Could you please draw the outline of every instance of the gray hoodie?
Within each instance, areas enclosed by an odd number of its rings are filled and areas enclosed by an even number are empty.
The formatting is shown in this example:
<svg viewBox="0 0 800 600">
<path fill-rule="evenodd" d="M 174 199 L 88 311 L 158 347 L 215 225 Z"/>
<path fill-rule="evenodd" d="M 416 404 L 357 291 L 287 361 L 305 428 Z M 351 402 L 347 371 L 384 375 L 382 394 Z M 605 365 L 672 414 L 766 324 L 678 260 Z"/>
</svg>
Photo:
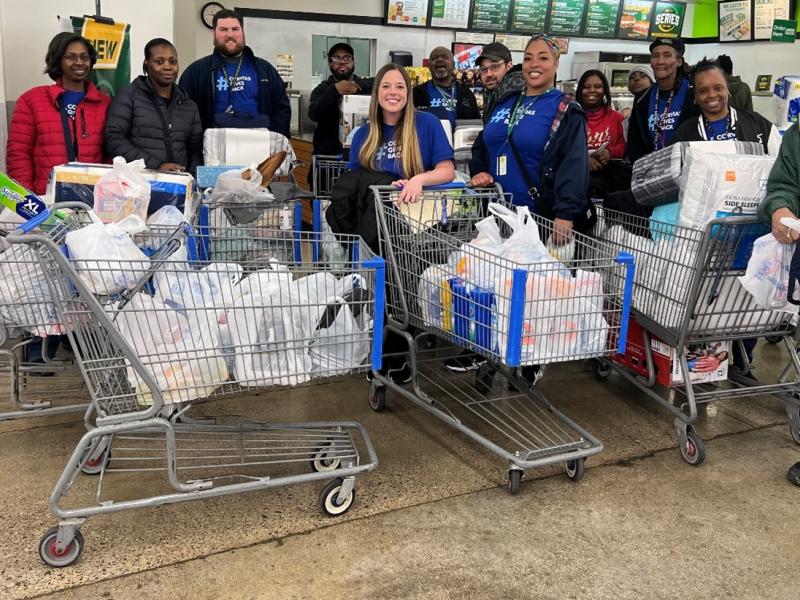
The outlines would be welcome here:
<svg viewBox="0 0 800 600">
<path fill-rule="evenodd" d="M 521 65 L 515 65 L 505 75 L 494 90 L 490 92 L 485 96 L 482 116 L 484 124 L 488 120 L 497 102 L 505 98 L 511 93 L 519 93 L 525 89 L 525 82 Z"/>
</svg>

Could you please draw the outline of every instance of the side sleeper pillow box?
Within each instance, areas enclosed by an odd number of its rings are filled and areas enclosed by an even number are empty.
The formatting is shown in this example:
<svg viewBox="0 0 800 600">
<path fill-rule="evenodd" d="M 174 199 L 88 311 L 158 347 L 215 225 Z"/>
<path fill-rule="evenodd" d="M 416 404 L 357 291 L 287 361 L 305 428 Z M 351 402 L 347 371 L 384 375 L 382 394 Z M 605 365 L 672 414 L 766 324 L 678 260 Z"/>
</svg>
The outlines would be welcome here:
<svg viewBox="0 0 800 600">
<path fill-rule="evenodd" d="M 69 163 L 54 167 L 49 181 L 47 194 L 55 202 L 83 202 L 93 207 L 94 197 L 94 187 L 101 177 L 111 169 L 111 165 L 86 163 Z M 151 185 L 151 197 L 148 211 L 150 215 L 163 206 L 174 205 L 183 208 L 191 205 L 194 182 L 191 174 L 171 173 L 146 170 L 141 172 Z"/>
</svg>

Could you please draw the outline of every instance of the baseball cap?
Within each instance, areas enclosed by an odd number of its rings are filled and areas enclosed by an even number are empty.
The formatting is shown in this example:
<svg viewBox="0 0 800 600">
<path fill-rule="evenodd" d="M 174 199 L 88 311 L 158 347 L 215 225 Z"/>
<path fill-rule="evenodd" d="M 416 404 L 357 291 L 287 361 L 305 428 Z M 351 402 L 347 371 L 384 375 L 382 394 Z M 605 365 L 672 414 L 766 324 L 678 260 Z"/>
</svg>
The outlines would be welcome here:
<svg viewBox="0 0 800 600">
<path fill-rule="evenodd" d="M 637 72 L 644 73 L 653 83 L 655 80 L 655 78 L 653 70 L 651 66 L 643 64 L 639 64 L 632 67 L 629 71 L 628 78 L 633 74 Z"/>
<path fill-rule="evenodd" d="M 504 45 L 498 42 L 493 42 L 484 46 L 484 47 L 476 62 L 479 64 L 485 58 L 494 61 L 501 61 L 510 62 L 512 59 L 509 49 Z"/>
<path fill-rule="evenodd" d="M 669 46 L 673 48 L 677 51 L 679 55 L 683 56 L 685 52 L 685 45 L 684 41 L 680 38 L 657 38 L 649 45 L 649 51 L 652 52 L 657 46 L 661 45 L 665 45 Z"/>
<path fill-rule="evenodd" d="M 350 45 L 346 43 L 341 42 L 332 46 L 328 51 L 328 61 L 336 50 L 344 50 L 350 54 L 350 56 L 354 56 L 354 50 Z"/>
</svg>

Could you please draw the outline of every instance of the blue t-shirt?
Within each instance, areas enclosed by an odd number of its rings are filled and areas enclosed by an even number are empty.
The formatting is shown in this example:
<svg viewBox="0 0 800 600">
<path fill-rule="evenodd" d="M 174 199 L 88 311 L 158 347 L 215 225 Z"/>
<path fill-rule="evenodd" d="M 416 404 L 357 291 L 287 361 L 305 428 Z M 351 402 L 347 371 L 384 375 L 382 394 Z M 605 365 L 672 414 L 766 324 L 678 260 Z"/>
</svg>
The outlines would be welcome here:
<svg viewBox="0 0 800 600">
<path fill-rule="evenodd" d="M 512 194 L 512 202 L 517 205 L 528 205 L 533 211 L 537 210 L 530 196 L 524 175 L 507 140 L 510 120 L 520 96 L 515 94 L 496 106 L 484 129 L 483 139 L 489 158 L 490 174 L 501 184 L 503 191 Z M 557 90 L 551 90 L 539 96 L 526 96 L 515 113 L 517 123 L 512 130 L 513 142 L 524 163 L 524 167 L 534 185 L 539 186 L 539 169 L 552 124 L 556 116 L 563 93 Z M 505 163 L 506 174 L 501 174 L 503 159 Z"/>
<path fill-rule="evenodd" d="M 61 99 L 62 112 L 70 119 L 74 120 L 77 110 L 79 104 L 85 96 L 85 91 L 71 91 L 67 90 L 62 94 Z"/>
<path fill-rule="evenodd" d="M 429 108 L 425 110 L 441 120 L 446 119 L 450 121 L 452 129 L 455 129 L 457 99 L 456 98 L 456 89 L 455 84 L 451 84 L 450 88 L 442 88 L 430 81 L 426 85 L 430 100 Z"/>
<path fill-rule="evenodd" d="M 234 112 L 255 115 L 259 114 L 258 101 L 258 80 L 256 70 L 248 59 L 244 57 L 237 76 L 236 72 L 240 59 L 225 60 L 224 67 L 219 69 L 215 72 L 215 113 L 225 112 L 231 105 Z"/>
<path fill-rule="evenodd" d="M 648 127 L 650 134 L 653 138 L 655 149 L 660 149 L 668 146 L 677 128 L 677 124 L 682 112 L 686 96 L 689 92 L 688 80 L 683 79 L 677 91 L 662 91 L 655 84 L 651 89 L 647 98 L 648 104 Z M 654 99 L 653 94 L 657 94 L 657 100 Z"/>
<path fill-rule="evenodd" d="M 453 151 L 440 122 L 434 115 L 423 112 L 416 112 L 415 126 L 423 164 L 425 171 L 432 170 L 440 161 L 453 160 Z M 393 139 L 396 126 L 384 125 L 383 130 L 384 142 L 376 154 L 377 170 L 392 174 L 399 179 L 405 178 L 402 171 L 402 147 L 399 142 Z M 348 164 L 348 169 L 353 171 L 360 170 L 361 166 L 358 160 L 359 152 L 369 133 L 369 125 L 367 124 L 358 129 L 353 137 Z"/>
<path fill-rule="evenodd" d="M 736 139 L 736 132 L 728 129 L 728 116 L 711 122 L 705 121 L 706 127 L 706 134 L 709 141 Z"/>
</svg>

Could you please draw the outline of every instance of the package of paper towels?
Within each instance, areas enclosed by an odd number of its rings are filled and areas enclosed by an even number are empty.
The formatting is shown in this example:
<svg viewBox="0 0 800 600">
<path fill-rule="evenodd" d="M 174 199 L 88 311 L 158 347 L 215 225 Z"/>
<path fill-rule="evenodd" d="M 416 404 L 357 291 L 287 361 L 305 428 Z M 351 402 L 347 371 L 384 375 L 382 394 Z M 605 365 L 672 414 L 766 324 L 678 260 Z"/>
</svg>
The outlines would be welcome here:
<svg viewBox="0 0 800 600">
<path fill-rule="evenodd" d="M 774 90 L 774 98 L 776 114 L 776 124 L 779 130 L 785 130 L 800 119 L 800 76 L 783 76 L 776 82 Z"/>
<path fill-rule="evenodd" d="M 752 215 L 756 213 L 758 206 L 765 196 L 768 177 L 776 156 L 728 155 L 721 155 L 699 151 L 689 148 L 686 154 L 686 164 L 681 179 L 680 208 L 677 225 L 702 230 L 713 219 L 737 214 Z"/>
</svg>

